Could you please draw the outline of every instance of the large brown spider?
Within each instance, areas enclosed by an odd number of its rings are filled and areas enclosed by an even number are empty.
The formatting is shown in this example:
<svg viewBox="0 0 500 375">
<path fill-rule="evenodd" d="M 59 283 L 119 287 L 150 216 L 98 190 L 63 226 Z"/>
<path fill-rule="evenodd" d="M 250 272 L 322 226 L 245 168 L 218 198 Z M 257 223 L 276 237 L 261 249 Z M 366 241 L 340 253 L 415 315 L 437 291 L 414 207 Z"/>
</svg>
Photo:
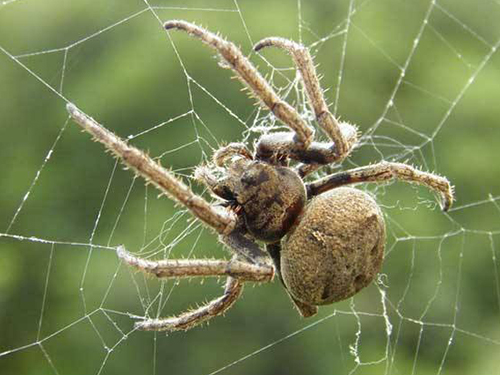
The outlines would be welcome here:
<svg viewBox="0 0 500 375">
<path fill-rule="evenodd" d="M 173 199 L 186 206 L 193 215 L 218 233 L 220 241 L 232 251 L 232 260 L 170 260 L 150 261 L 133 256 L 121 246 L 117 248 L 117 255 L 129 265 L 161 278 L 228 276 L 223 296 L 197 309 L 164 319 L 146 319 L 135 324 L 138 330 L 186 330 L 225 312 L 241 294 L 244 282 L 270 282 L 276 272 L 301 315 L 307 317 L 316 314 L 318 305 L 329 304 L 352 296 L 371 282 L 379 271 L 384 257 L 385 227 L 382 212 L 374 200 L 364 191 L 341 186 L 367 182 L 383 182 L 394 178 L 427 186 L 442 195 L 442 208 L 446 211 L 453 202 L 453 190 L 446 178 L 424 172 L 402 163 L 383 162 L 333 174 L 313 182 L 305 183 L 301 179 L 321 166 L 340 161 L 347 157 L 358 140 L 355 126 L 336 120 L 329 110 L 322 93 L 311 56 L 306 48 L 292 41 L 280 38 L 266 38 L 253 47 L 256 51 L 269 46 L 282 48 L 291 55 L 301 75 L 304 88 L 318 124 L 332 142 L 322 143 L 313 141 L 314 131 L 291 105 L 280 99 L 273 89 L 235 45 L 200 27 L 185 21 L 173 20 L 164 24 L 165 29 L 180 29 L 198 38 L 217 51 L 238 77 L 277 118 L 291 128 L 292 132 L 279 132 L 261 136 L 252 152 L 242 143 L 232 143 L 219 149 L 214 155 L 212 167 L 199 167 L 195 174 L 223 204 L 211 204 L 191 191 L 183 182 L 144 153 L 121 139 L 71 104 L 66 107 L 74 120 L 137 174 Z M 256 241 L 264 243 L 267 251 L 262 250 Z M 224 173 L 218 180 L 215 170 Z"/>
</svg>

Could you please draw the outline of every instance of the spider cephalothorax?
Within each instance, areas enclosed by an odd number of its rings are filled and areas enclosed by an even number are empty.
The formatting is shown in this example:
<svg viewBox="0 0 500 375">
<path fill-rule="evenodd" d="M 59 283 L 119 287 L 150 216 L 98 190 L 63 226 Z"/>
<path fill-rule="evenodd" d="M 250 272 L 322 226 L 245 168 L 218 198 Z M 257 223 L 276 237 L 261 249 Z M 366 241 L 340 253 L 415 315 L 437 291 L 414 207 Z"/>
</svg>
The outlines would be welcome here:
<svg viewBox="0 0 500 375">
<path fill-rule="evenodd" d="M 344 160 L 357 142 L 357 128 L 345 122 L 338 122 L 326 105 L 312 59 L 306 48 L 292 41 L 280 38 L 266 38 L 253 47 L 256 51 L 269 46 L 281 47 L 292 56 L 298 70 L 317 124 L 328 137 L 328 142 L 315 142 L 313 129 L 292 106 L 282 100 L 235 45 L 204 29 L 185 21 L 168 21 L 164 28 L 182 30 L 198 38 L 219 52 L 225 63 L 275 117 L 288 126 L 292 131 L 266 134 L 259 139 L 253 152 L 242 143 L 232 143 L 217 150 L 210 165 L 197 168 L 195 175 L 219 200 L 213 205 L 194 193 L 180 180 L 144 153 L 121 139 L 71 104 L 66 107 L 74 120 L 140 176 L 189 209 L 192 214 L 219 234 L 220 241 L 230 249 L 233 255 L 231 260 L 147 260 L 132 255 L 121 246 L 117 248 L 118 256 L 129 265 L 162 278 L 227 276 L 224 294 L 205 305 L 171 318 L 149 318 L 135 324 L 139 330 L 171 330 L 188 329 L 226 311 L 240 296 L 244 282 L 269 282 L 276 272 L 301 315 L 305 317 L 315 315 L 318 306 L 348 298 L 369 284 L 379 272 L 384 257 L 385 229 L 382 212 L 371 196 L 360 190 L 344 186 L 367 182 L 383 182 L 394 178 L 426 186 L 442 195 L 442 208 L 446 211 L 453 202 L 453 191 L 447 179 L 401 163 L 383 162 L 336 173 L 312 182 L 303 181 L 307 175 L 325 165 Z M 264 242 L 266 251 L 262 250 L 257 241 Z"/>
<path fill-rule="evenodd" d="M 306 189 L 299 175 L 291 169 L 283 166 L 277 166 L 261 161 L 238 158 L 227 168 L 227 176 L 211 186 L 213 192 L 222 198 L 227 199 L 239 208 L 247 230 L 255 239 L 269 243 L 279 241 L 290 229 L 303 209 L 306 202 Z"/>
</svg>

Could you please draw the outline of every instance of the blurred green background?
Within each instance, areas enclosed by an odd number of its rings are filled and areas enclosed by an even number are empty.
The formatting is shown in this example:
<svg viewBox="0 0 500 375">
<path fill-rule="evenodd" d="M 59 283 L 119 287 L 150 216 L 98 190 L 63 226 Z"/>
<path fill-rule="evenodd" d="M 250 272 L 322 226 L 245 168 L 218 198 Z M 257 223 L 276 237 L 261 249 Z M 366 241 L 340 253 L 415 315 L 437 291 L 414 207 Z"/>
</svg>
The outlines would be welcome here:
<svg viewBox="0 0 500 375">
<path fill-rule="evenodd" d="M 367 374 L 490 374 L 499 372 L 500 326 L 499 236 L 500 232 L 500 127 L 500 55 L 495 49 L 500 39 L 500 3 L 490 0 L 403 1 L 399 0 L 331 1 L 152 1 L 150 10 L 143 1 L 28 1 L 0 2 L 0 307 L 0 374 L 193 374 L 218 372 L 228 374 Z M 177 32 L 167 36 L 158 22 L 176 18 L 194 21 L 233 40 L 278 87 L 288 87 L 295 77 L 289 57 L 277 51 L 264 51 L 262 56 L 251 54 L 252 43 L 274 34 L 311 44 L 328 100 L 341 118 L 357 124 L 365 136 L 345 168 L 382 160 L 404 161 L 447 176 L 456 187 L 456 208 L 443 215 L 429 191 L 402 183 L 363 187 L 375 196 L 385 211 L 388 234 L 387 254 L 381 279 L 348 301 L 321 308 L 318 316 L 306 321 L 298 316 L 278 282 L 257 287 L 247 286 L 243 296 L 226 315 L 201 328 L 171 334 L 131 332 L 133 321 L 128 314 L 144 316 L 146 306 L 152 303 L 151 315 L 168 316 L 221 293 L 222 280 L 163 282 L 144 277 L 120 265 L 111 247 L 123 244 L 134 252 L 156 253 L 157 257 L 222 257 L 226 255 L 212 233 L 199 227 L 169 201 L 116 165 L 113 159 L 68 121 L 63 96 L 124 137 L 150 130 L 132 141 L 183 176 L 198 193 L 202 191 L 190 177 L 195 166 L 207 160 L 220 143 L 256 138 L 255 121 L 264 118 L 229 71 L 219 67 L 213 52 L 199 42 Z M 293 88 L 288 100 L 304 109 Z M 346 34 L 349 6 L 353 11 Z"/>
</svg>

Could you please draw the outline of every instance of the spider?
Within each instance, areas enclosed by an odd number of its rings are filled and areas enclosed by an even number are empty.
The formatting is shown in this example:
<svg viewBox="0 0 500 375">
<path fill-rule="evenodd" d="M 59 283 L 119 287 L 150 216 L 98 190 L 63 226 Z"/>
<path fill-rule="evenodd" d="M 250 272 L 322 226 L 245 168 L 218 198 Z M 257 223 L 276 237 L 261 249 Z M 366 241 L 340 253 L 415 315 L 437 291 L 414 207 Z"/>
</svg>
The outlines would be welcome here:
<svg viewBox="0 0 500 375">
<path fill-rule="evenodd" d="M 226 312 L 240 296 L 245 282 L 270 282 L 276 274 L 302 317 L 314 316 L 320 306 L 349 298 L 371 283 L 379 271 L 384 257 L 385 225 L 381 209 L 370 195 L 349 185 L 367 182 L 384 182 L 394 178 L 426 186 L 442 195 L 442 210 L 447 211 L 453 202 L 453 189 L 446 178 L 418 170 L 410 165 L 385 161 L 332 174 L 312 182 L 305 182 L 303 178 L 320 167 L 346 159 L 356 144 L 358 136 L 355 126 L 337 120 L 329 110 L 324 98 L 310 53 L 304 46 L 286 39 L 275 37 L 263 39 L 253 47 L 256 52 L 267 46 L 281 48 L 290 54 L 300 74 L 307 98 L 317 123 L 330 142 L 314 141 L 314 131 L 295 109 L 277 95 L 271 86 L 234 44 L 194 24 L 179 19 L 164 23 L 165 30 L 181 30 L 201 40 L 219 53 L 226 67 L 231 69 L 256 98 L 282 122 L 289 127 L 291 131 L 263 134 L 251 151 L 244 143 L 231 143 L 218 149 L 213 156 L 213 164 L 196 168 L 195 178 L 206 186 L 218 202 L 210 203 L 196 194 L 176 176 L 140 150 L 130 145 L 77 108 L 74 104 L 68 103 L 67 109 L 74 121 L 101 143 L 129 168 L 171 198 L 185 206 L 196 218 L 214 230 L 232 255 L 230 260 L 191 259 L 154 261 L 140 258 L 130 253 L 122 245 L 117 248 L 117 257 L 130 266 L 161 278 L 227 276 L 223 295 L 195 309 L 167 318 L 147 318 L 134 324 L 139 330 L 186 330 Z"/>
</svg>

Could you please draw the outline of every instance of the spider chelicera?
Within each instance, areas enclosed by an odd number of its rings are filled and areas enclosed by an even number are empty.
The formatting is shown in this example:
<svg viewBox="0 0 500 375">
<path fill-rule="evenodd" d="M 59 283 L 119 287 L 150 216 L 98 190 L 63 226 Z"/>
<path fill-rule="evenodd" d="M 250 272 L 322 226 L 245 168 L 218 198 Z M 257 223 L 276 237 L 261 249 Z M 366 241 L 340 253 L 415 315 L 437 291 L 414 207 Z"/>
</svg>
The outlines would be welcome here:
<svg viewBox="0 0 500 375">
<path fill-rule="evenodd" d="M 200 27 L 186 21 L 174 20 L 165 23 L 165 29 L 178 29 L 198 38 L 218 52 L 225 63 L 250 90 L 254 96 L 292 131 L 263 134 L 252 151 L 243 143 L 230 143 L 215 152 L 212 166 L 198 167 L 194 176 L 204 184 L 219 201 L 213 205 L 192 192 L 183 182 L 144 153 L 121 139 L 70 103 L 67 108 L 73 119 L 138 175 L 184 206 L 198 219 L 218 233 L 220 241 L 234 254 L 230 260 L 210 260 L 196 259 L 151 261 L 134 256 L 121 246 L 117 248 L 117 254 L 128 265 L 161 278 L 228 276 L 223 295 L 200 307 L 173 317 L 144 320 L 136 323 L 136 328 L 144 330 L 185 330 L 224 313 L 241 294 L 244 282 L 270 282 L 276 273 L 300 314 L 305 317 L 315 315 L 318 306 L 349 298 L 371 283 L 379 271 L 384 257 L 385 229 L 383 214 L 371 196 L 361 190 L 343 186 L 367 182 L 383 182 L 394 178 L 423 185 L 441 194 L 443 211 L 448 210 L 453 200 L 453 191 L 447 179 L 401 163 L 383 162 L 336 173 L 306 184 L 302 179 L 322 166 L 345 159 L 357 142 L 357 130 L 353 125 L 337 121 L 328 108 L 308 49 L 292 41 L 275 37 L 263 39 L 253 48 L 257 51 L 268 46 L 281 48 L 290 54 L 296 65 L 317 123 L 331 141 L 327 142 L 314 141 L 314 131 L 295 109 L 277 95 L 270 85 L 235 45 Z M 257 242 L 265 244 L 264 251 Z"/>
</svg>

